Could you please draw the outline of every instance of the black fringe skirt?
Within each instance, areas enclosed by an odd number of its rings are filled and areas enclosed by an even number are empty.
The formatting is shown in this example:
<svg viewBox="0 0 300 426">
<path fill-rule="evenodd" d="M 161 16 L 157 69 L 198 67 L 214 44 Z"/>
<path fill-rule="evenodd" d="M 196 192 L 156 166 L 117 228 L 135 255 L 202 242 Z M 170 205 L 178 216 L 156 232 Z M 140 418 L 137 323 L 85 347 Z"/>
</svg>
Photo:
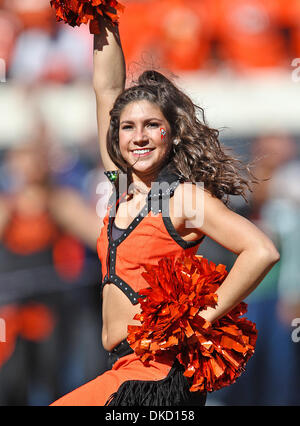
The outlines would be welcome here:
<svg viewBox="0 0 300 426">
<path fill-rule="evenodd" d="M 204 406 L 206 401 L 206 393 L 200 392 L 190 392 L 189 389 L 191 385 L 188 380 L 183 374 L 184 369 L 176 359 L 168 375 L 164 379 L 155 381 L 129 380 L 123 383 L 116 392 L 112 394 L 105 404 L 107 406 L 195 406 Z M 125 339 L 108 355 L 109 368 L 112 368 L 113 364 L 120 358 L 134 352 Z"/>
</svg>

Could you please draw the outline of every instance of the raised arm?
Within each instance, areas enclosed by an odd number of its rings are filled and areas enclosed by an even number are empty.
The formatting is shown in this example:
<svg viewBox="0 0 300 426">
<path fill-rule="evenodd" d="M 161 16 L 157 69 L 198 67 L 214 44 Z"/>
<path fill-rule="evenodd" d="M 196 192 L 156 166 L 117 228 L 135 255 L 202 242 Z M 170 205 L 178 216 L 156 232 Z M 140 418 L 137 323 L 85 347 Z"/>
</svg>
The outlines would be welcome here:
<svg viewBox="0 0 300 426">
<path fill-rule="evenodd" d="M 119 34 L 118 26 L 113 24 L 107 19 L 103 18 L 101 21 L 101 35 L 94 35 L 94 61 L 93 84 L 96 96 L 97 108 L 98 137 L 99 139 L 101 159 L 105 170 L 117 170 L 118 168 L 109 157 L 106 146 L 106 137 L 110 121 L 110 117 L 109 113 L 117 97 L 125 89 L 126 73 L 125 61 Z"/>
</svg>

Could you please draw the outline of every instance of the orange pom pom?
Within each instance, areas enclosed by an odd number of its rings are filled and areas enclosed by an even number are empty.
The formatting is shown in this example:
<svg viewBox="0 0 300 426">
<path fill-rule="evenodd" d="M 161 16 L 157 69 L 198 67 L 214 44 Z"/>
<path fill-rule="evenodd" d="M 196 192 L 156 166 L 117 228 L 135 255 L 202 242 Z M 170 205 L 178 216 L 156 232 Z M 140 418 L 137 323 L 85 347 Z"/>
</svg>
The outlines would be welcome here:
<svg viewBox="0 0 300 426">
<path fill-rule="evenodd" d="M 133 318 L 141 322 L 141 326 L 128 326 L 128 341 L 133 350 L 140 356 L 143 362 L 147 362 L 166 352 L 176 357 L 185 369 L 184 375 L 192 380 L 190 391 L 213 391 L 233 383 L 243 370 L 246 363 L 254 352 L 257 335 L 255 324 L 240 316 L 246 313 L 247 305 L 242 302 L 229 313 L 211 324 L 198 314 L 203 309 L 217 306 L 217 296 L 215 292 L 228 274 L 224 265 L 217 265 L 199 256 L 183 256 L 176 259 L 166 257 L 160 260 L 157 266 L 149 265 L 144 265 L 146 272 L 141 273 L 151 287 L 140 291 L 141 312 Z"/>
<path fill-rule="evenodd" d="M 124 12 L 124 6 L 120 4 L 117 0 L 51 0 L 50 2 L 51 6 L 55 8 L 57 21 L 63 21 L 74 27 L 79 26 L 83 23 L 84 24 L 90 23 L 90 32 L 93 34 L 100 34 L 100 28 L 98 20 L 102 16 L 109 18 L 114 24 L 118 23 L 120 12 Z"/>
</svg>

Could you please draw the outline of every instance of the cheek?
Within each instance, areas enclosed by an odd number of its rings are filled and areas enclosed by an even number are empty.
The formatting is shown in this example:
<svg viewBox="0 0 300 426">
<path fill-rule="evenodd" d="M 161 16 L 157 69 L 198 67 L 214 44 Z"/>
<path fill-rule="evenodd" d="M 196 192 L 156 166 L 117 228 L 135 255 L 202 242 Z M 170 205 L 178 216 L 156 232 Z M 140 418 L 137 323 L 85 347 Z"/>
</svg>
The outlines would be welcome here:
<svg viewBox="0 0 300 426">
<path fill-rule="evenodd" d="M 121 152 L 125 151 L 125 150 L 127 146 L 127 141 L 123 134 L 119 134 L 119 147 Z"/>
<path fill-rule="evenodd" d="M 164 127 L 162 127 L 155 131 L 155 138 L 154 138 L 157 144 L 158 145 L 162 147 L 164 149 L 170 145 L 170 132 Z M 153 135 L 154 137 L 154 134 Z"/>
<path fill-rule="evenodd" d="M 160 157 L 165 157 L 169 155 L 170 151 L 170 143 L 167 139 L 159 141 L 156 145 L 157 149 L 157 155 Z"/>
<path fill-rule="evenodd" d="M 159 144 L 164 150 L 168 150 L 171 144 L 170 132 L 164 128 L 160 128 L 159 131 L 158 135 L 157 140 Z"/>
</svg>

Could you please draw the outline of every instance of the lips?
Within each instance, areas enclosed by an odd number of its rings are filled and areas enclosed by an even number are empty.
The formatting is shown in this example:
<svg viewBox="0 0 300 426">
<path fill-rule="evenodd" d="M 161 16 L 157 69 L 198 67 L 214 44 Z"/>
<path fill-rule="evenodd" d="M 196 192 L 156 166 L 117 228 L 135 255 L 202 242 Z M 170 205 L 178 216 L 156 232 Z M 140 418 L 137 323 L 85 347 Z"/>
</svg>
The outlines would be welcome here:
<svg viewBox="0 0 300 426">
<path fill-rule="evenodd" d="M 137 157 L 140 156 L 146 156 L 151 154 L 151 152 L 155 149 L 148 148 L 142 148 L 144 149 L 139 149 L 132 151 L 133 155 Z M 149 149 L 150 151 L 144 153 L 134 152 L 135 151 L 144 151 L 146 149 L 148 150 Z"/>
<path fill-rule="evenodd" d="M 151 151 L 155 149 L 153 148 L 144 148 L 138 149 L 138 148 L 130 151 L 133 151 L 131 152 L 136 151 L 142 151 L 148 149 L 146 150 L 151 150 Z"/>
</svg>

